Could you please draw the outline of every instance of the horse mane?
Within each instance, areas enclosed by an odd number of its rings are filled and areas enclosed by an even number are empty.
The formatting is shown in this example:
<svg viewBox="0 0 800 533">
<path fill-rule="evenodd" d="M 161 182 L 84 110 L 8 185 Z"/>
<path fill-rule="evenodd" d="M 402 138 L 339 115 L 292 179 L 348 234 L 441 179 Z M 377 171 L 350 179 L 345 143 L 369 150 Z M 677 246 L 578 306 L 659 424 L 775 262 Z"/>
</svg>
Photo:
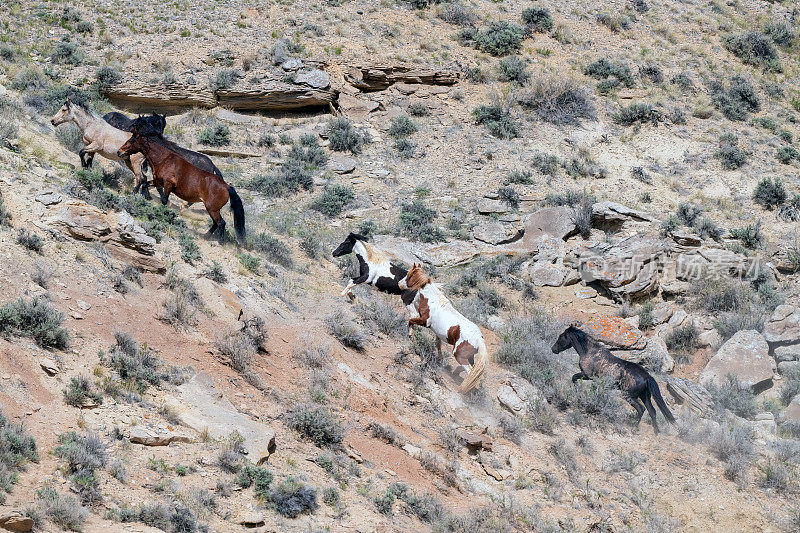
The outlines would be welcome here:
<svg viewBox="0 0 800 533">
<path fill-rule="evenodd" d="M 362 244 L 366 250 L 367 258 L 367 262 L 382 263 L 387 262 L 388 260 L 387 256 L 380 250 L 374 246 L 370 245 L 363 241 L 362 240 Z"/>
<path fill-rule="evenodd" d="M 421 266 L 415 263 L 409 271 L 407 275 L 407 284 L 410 290 L 420 290 L 432 281 L 430 277 L 423 271 Z"/>
</svg>

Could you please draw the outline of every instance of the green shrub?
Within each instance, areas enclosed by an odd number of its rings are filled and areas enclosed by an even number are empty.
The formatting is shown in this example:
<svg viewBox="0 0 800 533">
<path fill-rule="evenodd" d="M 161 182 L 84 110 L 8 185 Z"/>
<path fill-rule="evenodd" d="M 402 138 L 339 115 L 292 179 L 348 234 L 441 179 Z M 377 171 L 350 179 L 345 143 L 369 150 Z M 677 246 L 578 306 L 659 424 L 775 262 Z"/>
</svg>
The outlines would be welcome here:
<svg viewBox="0 0 800 533">
<path fill-rule="evenodd" d="M 300 137 L 300 141 L 299 145 L 293 145 L 290 149 L 287 155 L 287 159 L 291 159 L 302 162 L 307 164 L 307 168 L 311 169 L 324 167 L 328 160 L 327 152 L 319 145 L 319 137 L 315 134 L 307 134 Z"/>
<path fill-rule="evenodd" d="M 181 384 L 186 378 L 184 372 L 175 367 L 165 367 L 163 362 L 153 349 L 144 344 L 139 346 L 132 336 L 117 331 L 114 335 L 115 339 L 115 344 L 111 346 L 109 357 L 104 362 L 119 375 L 127 390 L 134 391 L 141 394 L 151 385 L 159 385 L 163 380 L 175 384 Z"/>
<path fill-rule="evenodd" d="M 41 253 L 44 245 L 44 240 L 37 234 L 30 232 L 24 228 L 19 228 L 16 238 L 16 242 L 28 250 Z"/>
<path fill-rule="evenodd" d="M 429 111 L 427 106 L 420 102 L 412 102 L 407 108 L 409 115 L 416 117 L 423 117 L 429 115 Z"/>
<path fill-rule="evenodd" d="M 437 15 L 440 19 L 450 24 L 465 27 L 471 27 L 477 19 L 477 17 L 473 11 L 468 7 L 457 1 L 454 1 L 443 3 L 438 10 Z"/>
<path fill-rule="evenodd" d="M 388 134 L 393 137 L 398 138 L 404 137 L 412 134 L 418 131 L 418 125 L 407 116 L 403 115 L 392 119 Z"/>
<path fill-rule="evenodd" d="M 753 224 L 749 224 L 741 228 L 735 228 L 730 230 L 730 236 L 735 239 L 741 241 L 742 245 L 749 249 L 757 249 L 763 247 L 765 239 L 761 231 L 761 222 L 760 220 Z"/>
<path fill-rule="evenodd" d="M 278 514 L 291 518 L 295 518 L 301 514 L 313 512 L 318 508 L 316 489 L 307 486 L 301 482 L 289 476 L 280 484 L 269 491 L 269 501 Z"/>
<path fill-rule="evenodd" d="M 368 338 L 364 330 L 357 324 L 353 320 L 352 316 L 346 314 L 340 311 L 329 316 L 326 320 L 326 324 L 331 335 L 338 339 L 344 346 L 352 348 L 358 351 L 363 351 L 366 346 Z"/>
<path fill-rule="evenodd" d="M 271 197 L 287 196 L 298 192 L 301 188 L 305 190 L 310 190 L 313 186 L 313 178 L 312 174 L 306 167 L 304 163 L 293 158 L 289 158 L 271 174 L 267 175 L 257 175 L 246 183 L 245 187 L 254 190 Z"/>
<path fill-rule="evenodd" d="M 201 131 L 198 137 L 198 142 L 201 144 L 211 146 L 224 146 L 230 144 L 230 130 L 226 125 L 218 124 L 212 127 L 208 127 Z"/>
<path fill-rule="evenodd" d="M 346 206 L 354 200 L 355 195 L 351 187 L 337 184 L 326 186 L 322 194 L 312 201 L 310 207 L 330 217 L 339 215 Z"/>
<path fill-rule="evenodd" d="M 5 493 L 10 493 L 18 479 L 18 473 L 23 470 L 28 462 L 38 463 L 39 459 L 36 442 L 32 436 L 26 434 L 25 429 L 22 423 L 10 423 L 6 417 L 0 411 L 0 504 L 4 504 L 6 500 Z"/>
<path fill-rule="evenodd" d="M 8 61 L 12 61 L 16 54 L 15 50 L 7 44 L 2 44 L 0 47 L 0 59 Z"/>
<path fill-rule="evenodd" d="M 327 408 L 321 406 L 307 405 L 299 405 L 291 409 L 284 415 L 284 419 L 288 426 L 296 431 L 304 438 L 309 440 L 319 447 L 329 446 L 341 443 L 344 436 L 345 430 Z"/>
<path fill-rule="evenodd" d="M 739 416 L 745 418 L 752 418 L 758 411 L 754 394 L 750 386 L 743 386 L 739 384 L 738 379 L 734 376 L 728 375 L 725 382 L 719 386 L 711 384 L 707 387 L 714 401 L 716 407 L 727 409 Z"/>
<path fill-rule="evenodd" d="M 675 328 L 665 337 L 665 342 L 669 351 L 677 356 L 676 359 L 680 362 L 686 362 L 691 355 L 698 349 L 699 333 L 693 322 L 685 325 Z"/>
<path fill-rule="evenodd" d="M 99 392 L 95 391 L 88 377 L 82 376 L 71 378 L 69 386 L 63 390 L 64 400 L 66 404 L 76 407 L 83 407 L 89 401 L 97 405 L 102 404 L 102 396 Z"/>
<path fill-rule="evenodd" d="M 51 349 L 66 349 L 69 345 L 69 334 L 66 329 L 61 327 L 65 317 L 62 313 L 54 309 L 46 300 L 40 299 L 25 300 L 21 298 L 20 299 L 3 305 L 0 309 L 0 336 L 18 336 L 31 338 L 41 347 Z"/>
<path fill-rule="evenodd" d="M 291 249 L 284 243 L 268 234 L 262 232 L 257 234 L 251 234 L 247 240 L 249 248 L 265 255 L 268 261 L 272 262 L 288 268 L 293 266 L 293 259 Z"/>
<path fill-rule="evenodd" d="M 786 48 L 790 47 L 794 42 L 797 36 L 797 32 L 793 29 L 789 23 L 785 21 L 774 21 L 767 23 L 764 29 L 764 34 L 772 40 L 777 45 Z"/>
<path fill-rule="evenodd" d="M 513 188 L 509 187 L 501 187 L 497 192 L 499 199 L 508 205 L 513 208 L 519 207 L 520 201 L 520 196 Z"/>
<path fill-rule="evenodd" d="M 582 119 L 593 120 L 596 116 L 596 110 L 588 91 L 576 81 L 568 77 L 548 75 L 541 75 L 516 93 L 517 102 L 524 108 L 535 112 L 539 119 L 556 125 L 579 124 Z"/>
<path fill-rule="evenodd" d="M 357 131 L 350 120 L 341 117 L 331 119 L 328 123 L 328 132 L 329 148 L 334 151 L 349 151 L 354 154 L 359 154 L 362 150 L 364 145 L 367 141 L 367 134 Z"/>
<path fill-rule="evenodd" d="M 83 21 L 83 20 L 76 23 L 75 30 L 79 33 L 83 34 L 92 32 L 94 27 L 92 23 L 88 21 Z"/>
<path fill-rule="evenodd" d="M 494 56 L 503 56 L 518 52 L 521 48 L 524 33 L 522 28 L 515 24 L 505 21 L 493 22 L 476 33 L 474 39 L 475 48 L 483 52 L 488 53 Z"/>
<path fill-rule="evenodd" d="M 55 63 L 76 66 L 81 65 L 86 57 L 80 49 L 79 49 L 77 44 L 69 41 L 61 41 L 57 43 L 53 52 L 51 58 Z"/>
<path fill-rule="evenodd" d="M 635 103 L 622 108 L 614 117 L 615 122 L 622 125 L 629 126 L 638 123 L 642 123 L 651 122 L 656 124 L 663 119 L 663 113 L 648 104 L 642 103 Z"/>
<path fill-rule="evenodd" d="M 782 72 L 778 54 L 771 40 L 761 33 L 755 32 L 749 32 L 725 36 L 722 40 L 723 47 L 741 59 L 744 63 L 761 67 L 769 71 Z"/>
<path fill-rule="evenodd" d="M 745 79 L 739 76 L 734 76 L 727 90 L 720 84 L 716 84 L 712 86 L 712 101 L 717 108 L 722 112 L 724 116 L 730 120 L 739 121 L 746 119 L 749 113 L 760 111 L 760 101 L 751 84 Z"/>
<path fill-rule="evenodd" d="M 633 87 L 635 83 L 630 68 L 625 63 L 617 63 L 604 58 L 601 58 L 590 64 L 584 68 L 584 74 L 599 80 L 607 80 L 610 78 L 616 80 L 618 84 L 622 84 L 626 87 Z"/>
<path fill-rule="evenodd" d="M 788 197 L 784 185 L 780 179 L 763 178 L 757 185 L 752 196 L 754 202 L 766 209 L 770 210 L 784 203 Z"/>
<path fill-rule="evenodd" d="M 509 111 L 497 105 L 480 105 L 474 109 L 472 113 L 478 125 L 485 125 L 492 135 L 501 139 L 510 139 L 519 137 L 520 133 L 518 126 L 510 114 Z"/>
<path fill-rule="evenodd" d="M 532 177 L 532 173 L 528 171 L 512 171 L 507 174 L 506 179 L 507 183 L 516 184 L 531 185 L 535 183 Z"/>
<path fill-rule="evenodd" d="M 747 156 L 745 152 L 738 147 L 738 137 L 734 134 L 725 134 L 720 137 L 719 146 L 715 155 L 721 162 L 723 168 L 727 170 L 734 170 L 739 168 L 747 162 Z"/>
<path fill-rule="evenodd" d="M 573 207 L 585 204 L 591 204 L 596 202 L 594 195 L 582 191 L 572 190 L 568 190 L 562 194 L 551 193 L 546 196 L 545 203 L 550 206 L 561 206 L 565 205 Z"/>
<path fill-rule="evenodd" d="M 242 77 L 242 73 L 235 69 L 218 69 L 209 80 L 209 87 L 212 92 L 222 89 L 228 89 L 234 86 L 238 80 Z"/>
<path fill-rule="evenodd" d="M 416 143 L 405 137 L 401 137 L 395 142 L 394 147 L 400 157 L 404 159 L 410 159 L 414 157 L 416 153 L 417 147 Z"/>
<path fill-rule="evenodd" d="M 604 11 L 597 15 L 597 21 L 609 28 L 612 32 L 616 33 L 622 30 L 628 30 L 632 25 L 632 20 L 628 16 L 623 14 L 606 12 Z"/>
<path fill-rule="evenodd" d="M 531 32 L 545 33 L 551 31 L 553 27 L 553 20 L 549 9 L 545 7 L 536 6 L 527 8 L 522 11 L 522 20 L 527 30 Z"/>
<path fill-rule="evenodd" d="M 123 77 L 114 67 L 109 66 L 105 66 L 98 69 L 95 74 L 96 85 L 101 88 L 111 87 L 118 84 L 122 81 Z"/>
<path fill-rule="evenodd" d="M 63 530 L 80 532 L 85 521 L 88 516 L 88 511 L 84 508 L 71 496 L 63 496 L 57 492 L 53 487 L 43 487 L 36 492 L 36 509 L 40 512 L 48 519 Z"/>
<path fill-rule="evenodd" d="M 435 210 L 428 208 L 421 199 L 415 199 L 412 203 L 402 204 L 398 231 L 401 235 L 412 240 L 427 242 L 438 242 L 444 240 L 444 236 L 440 229 L 434 226 L 433 222 L 438 215 Z"/>
<path fill-rule="evenodd" d="M 498 64 L 498 79 L 505 82 L 514 81 L 521 85 L 525 83 L 529 79 L 530 75 L 527 71 L 527 65 L 519 56 L 513 55 L 500 60 Z"/>
<path fill-rule="evenodd" d="M 178 241 L 181 248 L 181 258 L 186 262 L 190 264 L 194 264 L 202 258 L 199 247 L 195 239 L 192 234 L 186 231 L 182 231 L 179 236 Z"/>
<path fill-rule="evenodd" d="M 268 497 L 270 484 L 273 482 L 273 474 L 265 468 L 251 465 L 245 465 L 239 472 L 234 480 L 235 483 L 242 488 L 254 487 L 254 493 L 257 499 L 262 501 L 266 501 Z"/>
<path fill-rule="evenodd" d="M 776 157 L 780 163 L 785 164 L 790 164 L 794 160 L 800 160 L 800 153 L 794 147 L 790 146 L 785 146 L 777 149 Z"/>
<path fill-rule="evenodd" d="M 243 252 L 237 256 L 242 266 L 247 270 L 251 272 L 257 272 L 260 266 L 260 260 L 259 258 L 245 252 Z"/>
<path fill-rule="evenodd" d="M 539 152 L 535 152 L 531 160 L 531 166 L 539 171 L 542 175 L 555 176 L 561 164 L 557 156 Z"/>
</svg>

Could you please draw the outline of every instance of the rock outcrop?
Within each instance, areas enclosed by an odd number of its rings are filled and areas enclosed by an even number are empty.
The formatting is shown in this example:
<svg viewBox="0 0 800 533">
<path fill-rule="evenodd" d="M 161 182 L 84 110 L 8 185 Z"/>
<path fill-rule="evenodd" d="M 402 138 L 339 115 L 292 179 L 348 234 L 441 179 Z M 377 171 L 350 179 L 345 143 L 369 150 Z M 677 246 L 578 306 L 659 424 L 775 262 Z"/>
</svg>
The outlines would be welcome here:
<svg viewBox="0 0 800 533">
<path fill-rule="evenodd" d="M 454 85 L 458 80 L 458 72 L 454 70 L 427 68 L 407 65 L 359 65 L 346 68 L 345 75 L 345 81 L 351 85 L 363 91 L 374 91 L 383 90 L 396 83 L 439 85 Z"/>
<path fill-rule="evenodd" d="M 786 345 L 800 344 L 800 309 L 796 307 L 788 305 L 780 305 L 775 310 L 769 320 L 764 329 L 764 335 L 766 339 L 771 345 L 775 344 Z"/>
<path fill-rule="evenodd" d="M 704 385 L 711 384 L 719 386 L 726 382 L 729 375 L 734 377 L 741 386 L 750 387 L 757 391 L 770 387 L 775 371 L 775 362 L 769 354 L 769 347 L 763 335 L 754 330 L 744 330 L 738 332 L 721 346 L 715 355 L 709 361 L 699 377 L 699 382 Z"/>
</svg>

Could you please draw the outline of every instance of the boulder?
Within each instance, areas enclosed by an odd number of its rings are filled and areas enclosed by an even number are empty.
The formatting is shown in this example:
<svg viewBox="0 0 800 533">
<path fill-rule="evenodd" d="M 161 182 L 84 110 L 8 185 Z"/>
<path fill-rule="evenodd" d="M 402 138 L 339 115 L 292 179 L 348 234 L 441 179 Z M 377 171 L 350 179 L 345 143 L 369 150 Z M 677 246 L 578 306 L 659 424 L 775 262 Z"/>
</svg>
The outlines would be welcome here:
<svg viewBox="0 0 800 533">
<path fill-rule="evenodd" d="M 793 361 L 800 360 L 800 345 L 793 345 L 789 346 L 779 346 L 774 349 L 774 356 L 777 362 L 785 361 Z"/>
<path fill-rule="evenodd" d="M 575 268 L 584 282 L 588 283 L 596 281 L 600 283 L 611 292 L 625 298 L 633 298 L 645 296 L 658 290 L 660 277 L 667 249 L 665 244 L 658 239 L 651 237 L 632 236 L 614 244 L 599 242 L 591 242 L 579 247 L 566 257 L 564 263 L 568 266 Z"/>
<path fill-rule="evenodd" d="M 340 93 L 337 102 L 338 110 L 345 116 L 354 120 L 363 120 L 372 112 L 376 110 L 380 107 L 379 103 L 368 99 L 349 95 L 344 93 Z"/>
<path fill-rule="evenodd" d="M 0 513 L 0 528 L 10 531 L 22 533 L 32 531 L 34 524 L 34 520 L 18 511 L 14 510 Z"/>
<path fill-rule="evenodd" d="M 329 73 L 319 69 L 314 69 L 307 71 L 301 72 L 295 76 L 295 83 L 304 84 L 317 89 L 325 89 L 331 86 Z"/>
<path fill-rule="evenodd" d="M 698 339 L 698 346 L 703 348 L 708 347 L 715 350 L 722 345 L 723 339 L 720 333 L 715 329 L 705 331 L 699 334 Z"/>
<path fill-rule="evenodd" d="M 698 279 L 702 276 L 717 276 L 728 275 L 751 280 L 755 273 L 766 272 L 774 276 L 775 268 L 759 256 L 748 257 L 723 248 L 715 248 L 703 246 L 693 251 L 678 254 L 675 259 L 675 271 L 677 279 L 690 282 Z"/>
<path fill-rule="evenodd" d="M 46 219 L 45 223 L 60 230 L 75 239 L 84 241 L 105 240 L 111 235 L 111 227 L 104 213 L 96 207 L 80 201 L 74 200 L 57 210 L 53 215 Z"/>
<path fill-rule="evenodd" d="M 493 441 L 491 437 L 484 432 L 479 434 L 462 429 L 457 432 L 458 437 L 467 448 L 472 452 L 476 452 L 481 449 L 492 451 L 493 447 Z"/>
<path fill-rule="evenodd" d="M 654 306 L 651 314 L 652 316 L 652 325 L 657 326 L 666 322 L 670 320 L 670 319 L 674 313 L 674 309 L 669 303 L 663 302 Z"/>
<path fill-rule="evenodd" d="M 502 406 L 509 410 L 513 414 L 520 416 L 524 415 L 528 411 L 525 402 L 521 399 L 510 385 L 501 385 L 497 391 L 497 397 Z"/>
<path fill-rule="evenodd" d="M 800 424 L 800 395 L 797 395 L 789 404 L 785 410 L 781 413 L 781 417 L 783 421 L 788 423 L 795 424 Z"/>
<path fill-rule="evenodd" d="M 777 363 L 777 367 L 778 371 L 781 375 L 793 374 L 798 373 L 800 376 L 800 361 L 782 361 Z"/>
<path fill-rule="evenodd" d="M 187 435 L 173 431 L 169 428 L 165 429 L 150 428 L 138 425 L 131 428 L 129 432 L 129 439 L 131 443 L 141 444 L 147 446 L 166 446 L 173 442 L 191 442 L 192 439 Z"/>
<path fill-rule="evenodd" d="M 671 233 L 671 237 L 675 243 L 681 246 L 691 248 L 698 247 L 702 245 L 702 240 L 700 236 L 686 231 L 674 231 Z"/>
<path fill-rule="evenodd" d="M 649 214 L 629 208 L 618 203 L 610 201 L 605 201 L 592 204 L 592 221 L 598 225 L 611 224 L 629 221 L 653 222 L 658 220 Z"/>
<path fill-rule="evenodd" d="M 119 84 L 101 87 L 101 93 L 117 106 L 143 112 L 170 111 L 196 107 L 211 108 L 218 104 L 214 93 L 207 86 L 178 83 L 164 84 L 152 83 L 143 83 L 136 80 L 128 79 Z"/>
<path fill-rule="evenodd" d="M 688 379 L 671 376 L 665 378 L 666 385 L 666 389 L 672 396 L 677 404 L 686 405 L 691 409 L 703 416 L 712 416 L 715 412 L 714 403 L 713 399 L 707 389 L 700 385 Z"/>
<path fill-rule="evenodd" d="M 529 277 L 532 284 L 537 287 L 552 286 L 559 286 L 563 285 L 571 269 L 545 260 L 543 261 L 537 261 L 530 265 L 528 272 Z"/>
<path fill-rule="evenodd" d="M 516 240 L 521 236 L 521 232 L 513 225 L 494 220 L 490 220 L 479 223 L 472 229 L 472 237 L 477 240 L 485 243 L 494 245 L 505 244 Z"/>
<path fill-rule="evenodd" d="M 436 85 L 452 85 L 458 81 L 458 72 L 454 70 L 427 68 L 408 65 L 374 65 L 354 65 L 347 68 L 345 75 L 345 81 L 351 85 L 363 91 L 376 91 L 383 90 L 395 83 L 406 83 Z"/>
<path fill-rule="evenodd" d="M 641 364 L 647 368 L 659 372 L 664 373 L 672 371 L 674 367 L 674 360 L 669 353 L 665 342 L 662 337 L 654 336 L 647 340 L 646 346 L 640 350 L 634 350 L 613 352 L 616 356 L 629 361 Z"/>
<path fill-rule="evenodd" d="M 155 254 L 155 248 L 156 240 L 152 237 L 146 234 L 145 230 L 140 226 L 130 214 L 123 210 L 119 215 L 118 220 L 117 228 L 118 241 L 124 246 L 144 255 L 151 256 Z"/>
<path fill-rule="evenodd" d="M 522 244 L 532 247 L 539 242 L 542 237 L 547 236 L 564 240 L 577 233 L 577 228 L 573 219 L 574 209 L 568 206 L 558 206 L 556 207 L 547 207 L 540 209 L 523 219 L 524 229 L 524 235 Z M 538 250 L 536 246 L 533 251 Z"/>
<path fill-rule="evenodd" d="M 232 403 L 224 397 L 211 376 L 204 372 L 200 372 L 187 382 L 178 387 L 179 398 L 168 398 L 167 403 L 175 409 L 181 422 L 187 426 L 199 432 L 207 431 L 210 437 L 217 440 L 224 439 L 236 430 L 243 438 L 243 446 L 248 457 L 255 464 L 263 464 L 275 450 L 275 431 L 263 424 L 253 420 L 236 410 Z"/>
<path fill-rule="evenodd" d="M 579 299 L 590 299 L 598 297 L 598 291 L 592 287 L 586 286 L 580 286 L 574 290 L 575 296 Z"/>
<path fill-rule="evenodd" d="M 600 341 L 611 347 L 625 349 L 633 349 L 640 350 L 645 348 L 647 344 L 647 339 L 645 339 L 642 332 L 628 323 L 621 317 L 599 314 L 591 316 L 583 325 L 582 329 L 590 335 L 596 340 Z"/>
<path fill-rule="evenodd" d="M 333 155 L 329 160 L 327 166 L 328 169 L 338 174 L 347 174 L 353 172 L 357 165 L 356 160 L 342 155 Z"/>
<path fill-rule="evenodd" d="M 796 307 L 788 305 L 780 305 L 774 311 L 764 329 L 764 335 L 767 341 L 771 344 L 796 344 L 800 343 L 800 309 Z"/>
<path fill-rule="evenodd" d="M 478 200 L 477 205 L 478 212 L 485 215 L 490 214 L 503 214 L 508 213 L 511 209 L 507 203 L 497 199 L 483 198 Z"/>
<path fill-rule="evenodd" d="M 265 522 L 265 518 L 264 514 L 258 511 L 254 510 L 248 510 L 250 511 L 245 511 L 238 515 L 234 522 L 245 527 L 252 528 L 263 526 Z"/>
<path fill-rule="evenodd" d="M 771 384 L 775 370 L 775 363 L 769 354 L 769 347 L 763 335 L 754 330 L 744 330 L 738 332 L 721 346 L 717 352 L 709 361 L 699 377 L 699 382 L 704 385 L 713 384 L 719 386 L 726 382 L 728 374 L 734 376 L 741 386 L 746 386 L 758 391 L 768 388 Z"/>
<path fill-rule="evenodd" d="M 46 206 L 55 205 L 61 202 L 63 199 L 62 195 L 56 192 L 52 191 L 47 191 L 37 195 L 35 198 L 36 201 Z"/>
</svg>

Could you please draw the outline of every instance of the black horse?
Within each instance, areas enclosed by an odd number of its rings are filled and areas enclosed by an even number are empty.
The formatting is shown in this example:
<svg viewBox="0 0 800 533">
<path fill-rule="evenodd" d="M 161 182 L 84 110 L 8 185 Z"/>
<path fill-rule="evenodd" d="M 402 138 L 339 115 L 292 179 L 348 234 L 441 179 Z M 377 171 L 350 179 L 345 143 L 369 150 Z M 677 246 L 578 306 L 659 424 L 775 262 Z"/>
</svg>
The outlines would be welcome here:
<svg viewBox="0 0 800 533">
<path fill-rule="evenodd" d="M 120 130 L 132 133 L 134 120 L 119 112 L 110 112 L 103 116 L 103 119 L 112 126 Z M 166 115 L 159 115 L 154 113 L 150 116 L 142 117 L 142 120 L 146 122 L 152 128 L 162 133 L 166 126 Z M 83 168 L 88 168 L 92 166 L 95 153 L 91 152 L 88 153 L 81 149 L 79 155 L 81 162 Z M 142 171 L 146 170 L 145 166 Z"/>
<path fill-rule="evenodd" d="M 149 137 L 153 141 L 157 142 L 185 159 L 194 166 L 206 172 L 212 173 L 221 178 L 223 177 L 221 172 L 209 157 L 205 155 L 182 147 L 171 141 L 163 137 L 163 128 L 160 129 L 152 124 L 148 117 L 140 117 L 133 120 L 131 130 L 136 129 L 141 135 Z"/>
<path fill-rule="evenodd" d="M 657 382 L 641 365 L 616 357 L 604 346 L 590 338 L 586 333 L 571 325 L 561 334 L 552 348 L 552 353 L 560 353 L 573 346 L 579 356 L 579 366 L 581 371 L 572 376 L 573 383 L 580 379 L 606 378 L 627 394 L 627 400 L 637 412 L 636 424 L 639 424 L 646 408 L 651 418 L 655 433 L 659 433 L 656 417 L 656 412 L 651 401 L 651 396 L 669 422 L 674 423 L 675 419 L 662 398 Z"/>
</svg>

